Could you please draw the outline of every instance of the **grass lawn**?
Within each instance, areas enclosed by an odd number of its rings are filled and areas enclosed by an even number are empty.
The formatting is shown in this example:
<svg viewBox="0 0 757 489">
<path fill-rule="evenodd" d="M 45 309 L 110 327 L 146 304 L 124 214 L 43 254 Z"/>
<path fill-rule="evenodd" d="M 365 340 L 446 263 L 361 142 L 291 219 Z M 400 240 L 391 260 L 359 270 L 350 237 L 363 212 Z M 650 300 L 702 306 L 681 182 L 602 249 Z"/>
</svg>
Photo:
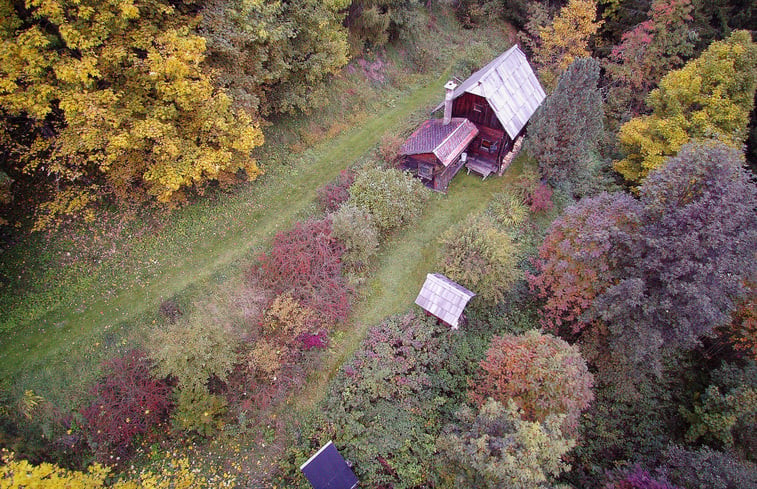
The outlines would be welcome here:
<svg viewBox="0 0 757 489">
<path fill-rule="evenodd" d="M 439 240 L 443 233 L 453 225 L 465 219 L 467 215 L 483 210 L 493 195 L 504 190 L 521 172 L 519 164 L 513 164 L 501 178 L 491 177 L 485 180 L 462 171 L 454 178 L 447 195 L 434 194 L 420 220 L 402 231 L 382 245 L 383 252 L 379 256 L 375 267 L 377 271 L 365 285 L 364 298 L 358 305 L 352 317 L 352 324 L 337 335 L 332 348 L 333 354 L 327 360 L 327 365 L 312 378 L 305 393 L 298 395 L 298 404 L 304 408 L 312 407 L 325 392 L 327 384 L 339 368 L 359 346 L 368 328 L 390 315 L 404 312 L 412 306 L 427 273 L 438 271 L 434 267 L 438 258 Z"/>
<path fill-rule="evenodd" d="M 61 384 L 54 379 L 67 378 L 71 381 L 89 379 L 86 370 L 94 361 L 107 356 L 109 348 L 123 347 L 131 338 L 138 344 L 132 330 L 135 324 L 149 324 L 161 301 L 224 279 L 228 275 L 237 273 L 241 261 L 266 245 L 276 232 L 287 228 L 301 215 L 312 212 L 316 189 L 333 178 L 344 168 L 365 154 L 378 143 L 383 135 L 399 125 L 413 113 L 438 101 L 447 76 L 446 72 L 411 91 L 407 97 L 356 127 L 306 152 L 292 165 L 279 167 L 237 193 L 182 210 L 159 233 L 129 244 L 129 252 L 118 261 L 106 263 L 78 276 L 75 283 L 50 284 L 41 290 L 19 298 L 17 307 L 3 314 L 4 335 L 0 347 L 0 372 L 20 388 L 31 389 L 52 401 L 57 399 L 46 387 Z"/>
</svg>

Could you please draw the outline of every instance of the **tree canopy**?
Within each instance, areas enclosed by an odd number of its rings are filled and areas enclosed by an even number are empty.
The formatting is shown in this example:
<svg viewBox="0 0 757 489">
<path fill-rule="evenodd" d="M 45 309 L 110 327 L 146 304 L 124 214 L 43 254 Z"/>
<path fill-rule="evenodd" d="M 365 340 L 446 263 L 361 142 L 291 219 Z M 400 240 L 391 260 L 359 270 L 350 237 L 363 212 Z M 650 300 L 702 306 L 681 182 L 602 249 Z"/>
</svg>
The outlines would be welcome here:
<svg viewBox="0 0 757 489">
<path fill-rule="evenodd" d="M 726 40 L 713 42 L 700 57 L 688 62 L 683 68 L 670 72 L 662 78 L 658 88 L 652 91 L 647 99 L 647 103 L 652 110 L 652 114 L 631 119 L 621 127 L 618 138 L 626 157 L 615 163 L 615 169 L 633 184 L 640 184 L 651 171 L 662 166 L 666 158 L 675 155 L 688 141 L 715 138 L 736 148 L 745 143 L 750 114 L 754 104 L 754 96 L 757 85 L 757 47 L 748 31 L 735 31 Z"/>
<path fill-rule="evenodd" d="M 587 408 L 593 399 L 593 377 L 588 371 L 586 364 L 577 348 L 554 336 L 533 330 L 521 335 L 506 335 L 493 337 L 485 359 L 480 362 L 481 372 L 472 382 L 471 399 L 480 406 L 489 398 L 505 403 L 512 400 L 522 412 L 525 420 L 544 422 L 551 416 L 564 416 L 562 427 L 567 434 L 575 432 L 580 414 Z"/>
<path fill-rule="evenodd" d="M 648 18 L 623 34 L 620 44 L 613 47 L 606 66 L 612 81 L 618 85 L 612 90 L 611 98 L 620 98 L 618 102 L 635 115 L 642 111 L 647 94 L 655 87 L 663 76 L 673 69 L 679 68 L 694 52 L 695 41 L 697 36 L 692 27 L 694 6 L 690 0 L 654 0 L 648 12 Z"/>
<path fill-rule="evenodd" d="M 712 334 L 714 328 L 726 324 L 735 305 L 735 300 L 745 292 L 745 283 L 757 270 L 753 256 L 757 243 L 757 188 L 749 172 L 742 168 L 742 157 L 738 151 L 721 143 L 699 143 L 685 146 L 678 156 L 669 159 L 665 165 L 650 174 L 640 189 L 643 212 L 640 246 L 633 248 L 620 273 L 621 279 L 595 300 L 598 315 L 607 323 L 611 333 L 623 346 L 618 346 L 639 361 L 650 361 L 662 347 L 692 347 L 702 336 Z"/>
<path fill-rule="evenodd" d="M 597 85 L 599 80 L 600 68 L 599 63 L 591 58 L 578 58 L 561 74 L 555 90 L 538 109 L 529 126 L 526 147 L 531 155 L 537 159 L 541 175 L 553 185 L 561 183 L 574 177 L 580 168 L 587 166 L 602 134 L 603 122 L 602 98 Z"/>
<path fill-rule="evenodd" d="M 437 443 L 444 461 L 442 477 L 447 477 L 448 487 L 512 488 L 517 489 L 549 488 L 556 477 L 568 467 L 562 458 L 575 444 L 574 440 L 565 437 L 559 429 L 560 417 L 551 417 L 545 422 L 524 421 L 514 403 L 505 404 L 489 398 L 477 411 L 464 406 L 457 414 L 459 422 L 447 426 Z"/>
<path fill-rule="evenodd" d="M 51 200 L 36 221 L 42 226 L 59 214 L 75 213 L 100 195 L 111 195 L 124 202 L 154 198 L 163 203 L 182 199 L 184 191 L 244 170 L 248 178 L 254 178 L 261 172 L 250 157 L 250 150 L 264 142 L 261 130 L 249 115 L 233 109 L 231 99 L 202 68 L 206 41 L 190 31 L 191 21 L 168 4 L 138 1 L 76 2 L 52 0 L 30 3 L 27 10 L 6 2 L 0 30 L 0 107 L 8 115 L 29 120 L 34 133 L 13 163 L 13 171 L 36 175 L 43 181 L 54 183 Z"/>
<path fill-rule="evenodd" d="M 562 8 L 549 25 L 540 28 L 536 42 L 534 61 L 540 67 L 539 72 L 541 80 L 547 88 L 553 88 L 559 75 L 578 57 L 590 57 L 589 43 L 591 39 L 597 32 L 603 22 L 596 20 L 597 14 L 597 3 L 593 0 L 570 0 L 567 4 Z"/>
</svg>

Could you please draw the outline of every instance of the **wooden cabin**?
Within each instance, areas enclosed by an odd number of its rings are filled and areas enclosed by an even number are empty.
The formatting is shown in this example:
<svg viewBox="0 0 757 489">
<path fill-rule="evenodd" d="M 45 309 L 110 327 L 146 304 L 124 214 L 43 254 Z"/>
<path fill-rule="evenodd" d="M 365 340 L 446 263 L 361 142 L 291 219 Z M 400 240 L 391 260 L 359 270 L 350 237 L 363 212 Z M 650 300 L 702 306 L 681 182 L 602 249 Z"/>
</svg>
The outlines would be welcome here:
<svg viewBox="0 0 757 489">
<path fill-rule="evenodd" d="M 519 146 L 524 134 L 526 124 L 546 97 L 545 93 L 522 51 L 515 45 L 472 75 L 458 86 L 453 82 L 447 82 L 445 100 L 434 111 L 444 108 L 444 119 L 431 119 L 418 128 L 400 150 L 401 167 L 416 175 L 434 190 L 445 191 L 454 174 L 464 166 L 484 177 L 494 173 L 501 175 L 510 163 L 513 149 Z M 435 151 L 415 152 L 429 149 L 431 144 L 443 145 L 445 141 L 436 139 L 447 133 L 451 134 L 460 129 L 439 129 L 455 123 L 457 128 L 464 126 L 465 140 L 470 137 L 465 147 L 454 147 L 456 154 L 447 154 L 455 160 L 446 164 Z M 427 145 L 418 145 L 416 141 L 428 141 Z"/>
</svg>

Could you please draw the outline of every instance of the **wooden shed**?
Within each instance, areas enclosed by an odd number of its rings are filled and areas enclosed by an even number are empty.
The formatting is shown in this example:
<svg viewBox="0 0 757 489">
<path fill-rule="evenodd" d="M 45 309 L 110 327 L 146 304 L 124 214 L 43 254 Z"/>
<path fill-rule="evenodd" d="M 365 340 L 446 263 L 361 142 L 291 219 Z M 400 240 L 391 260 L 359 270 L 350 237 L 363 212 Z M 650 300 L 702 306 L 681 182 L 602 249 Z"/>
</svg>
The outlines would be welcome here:
<svg viewBox="0 0 757 489">
<path fill-rule="evenodd" d="M 415 302 L 428 313 L 436 317 L 454 329 L 458 329 L 461 318 L 465 307 L 469 301 L 476 294 L 441 274 L 435 273 L 429 273 Z"/>
<path fill-rule="evenodd" d="M 526 124 L 546 97 L 545 93 L 529 64 L 525 55 L 516 44 L 457 86 L 454 82 L 447 82 L 445 100 L 433 112 L 444 109 L 444 118 L 427 121 L 415 132 L 400 150 L 401 166 L 421 178 L 430 188 L 445 191 L 452 177 L 463 165 L 486 178 L 491 173 L 501 174 L 511 161 L 511 152 L 520 145 Z M 465 135 L 471 135 L 464 148 L 455 148 L 458 152 L 455 161 L 443 167 L 426 153 L 415 153 L 417 141 L 439 142 L 431 132 L 452 124 L 465 125 Z M 465 154 L 465 159 L 460 159 L 460 154 Z M 474 135 L 473 126 L 477 130 Z"/>
</svg>

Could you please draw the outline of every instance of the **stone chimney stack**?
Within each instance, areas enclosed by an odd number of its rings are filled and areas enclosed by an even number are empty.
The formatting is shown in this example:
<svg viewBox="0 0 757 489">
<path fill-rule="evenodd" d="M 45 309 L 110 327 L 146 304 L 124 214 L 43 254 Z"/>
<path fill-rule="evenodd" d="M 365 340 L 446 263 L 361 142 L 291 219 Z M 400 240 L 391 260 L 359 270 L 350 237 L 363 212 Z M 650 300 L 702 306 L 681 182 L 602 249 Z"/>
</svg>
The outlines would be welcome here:
<svg viewBox="0 0 757 489">
<path fill-rule="evenodd" d="M 446 94 L 445 95 L 443 124 L 446 125 L 450 123 L 452 115 L 453 93 L 458 84 L 450 80 L 445 85 Z"/>
</svg>

